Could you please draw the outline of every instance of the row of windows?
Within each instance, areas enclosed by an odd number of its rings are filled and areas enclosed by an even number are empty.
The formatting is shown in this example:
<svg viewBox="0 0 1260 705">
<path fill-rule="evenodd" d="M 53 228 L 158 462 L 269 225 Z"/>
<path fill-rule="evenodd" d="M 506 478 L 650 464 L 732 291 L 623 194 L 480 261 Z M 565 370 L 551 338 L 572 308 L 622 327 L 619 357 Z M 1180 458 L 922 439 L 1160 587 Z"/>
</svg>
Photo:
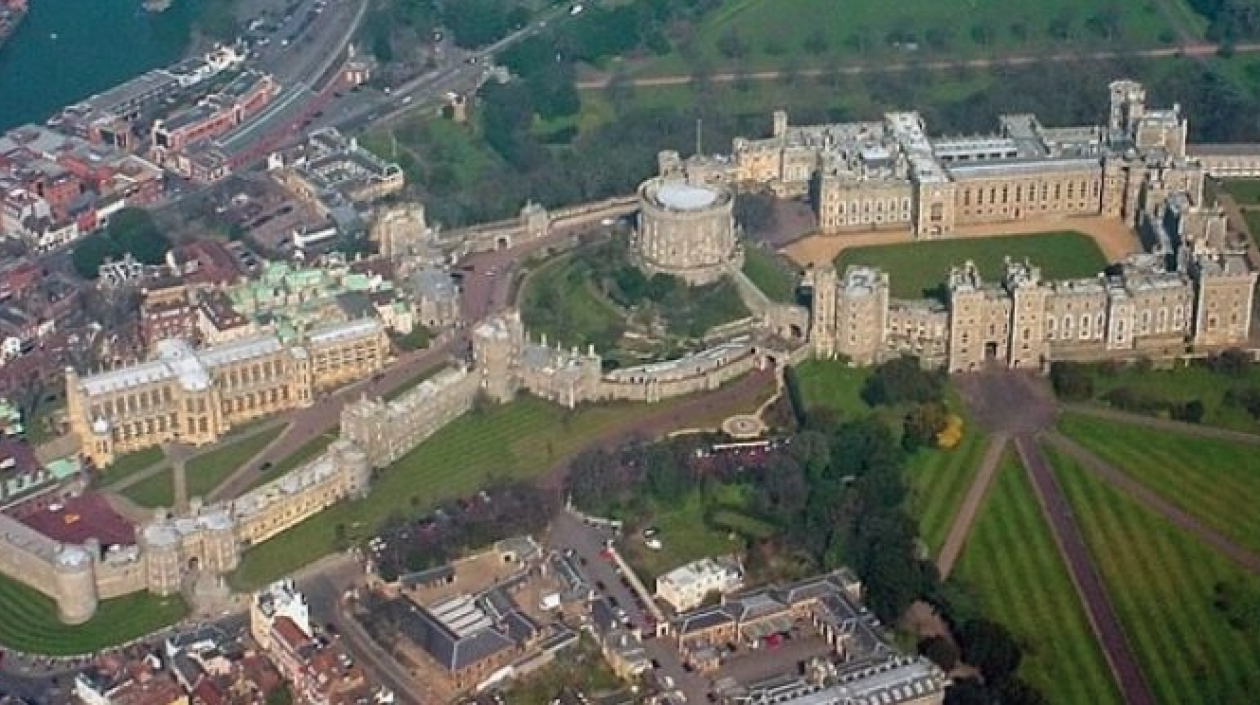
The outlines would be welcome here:
<svg viewBox="0 0 1260 705">
<path fill-rule="evenodd" d="M 988 186 L 966 187 L 962 193 L 962 202 L 964 206 L 977 205 L 992 205 L 1014 203 L 1018 204 L 1035 201 L 1060 200 L 1073 200 L 1079 197 L 1083 198 L 1087 196 L 1098 197 L 1101 191 L 1100 181 L 1076 181 L 1033 184 L 1017 184 L 1012 188 L 1009 184 Z"/>
</svg>

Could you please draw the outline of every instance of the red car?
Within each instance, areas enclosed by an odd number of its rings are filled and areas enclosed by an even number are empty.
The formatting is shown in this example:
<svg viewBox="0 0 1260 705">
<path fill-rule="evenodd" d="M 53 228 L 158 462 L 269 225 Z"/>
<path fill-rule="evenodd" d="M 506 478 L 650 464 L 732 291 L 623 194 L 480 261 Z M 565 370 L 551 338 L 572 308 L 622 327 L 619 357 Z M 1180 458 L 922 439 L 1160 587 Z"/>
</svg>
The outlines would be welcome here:
<svg viewBox="0 0 1260 705">
<path fill-rule="evenodd" d="M 601 550 L 599 555 L 606 560 L 612 560 L 613 556 L 612 552 L 609 548 L 605 548 Z"/>
</svg>

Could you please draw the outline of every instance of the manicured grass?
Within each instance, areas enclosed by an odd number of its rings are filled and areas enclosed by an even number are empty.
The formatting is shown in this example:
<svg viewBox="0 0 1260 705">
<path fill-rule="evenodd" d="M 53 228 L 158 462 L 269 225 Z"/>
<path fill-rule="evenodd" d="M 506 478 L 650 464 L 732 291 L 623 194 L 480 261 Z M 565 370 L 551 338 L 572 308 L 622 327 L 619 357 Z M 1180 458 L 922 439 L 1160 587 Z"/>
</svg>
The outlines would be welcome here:
<svg viewBox="0 0 1260 705">
<path fill-rule="evenodd" d="M 284 474 L 317 457 L 333 442 L 338 439 L 338 431 L 334 430 L 320 435 L 313 438 L 288 456 L 276 462 L 265 471 L 260 473 L 249 486 L 250 489 L 270 481 Z"/>
<path fill-rule="evenodd" d="M 187 461 L 185 469 L 188 498 L 203 497 L 207 495 L 284 431 L 284 425 L 262 431 L 228 444 Z"/>
<path fill-rule="evenodd" d="M 72 655 L 89 653 L 125 642 L 178 622 L 187 614 L 187 608 L 180 597 L 159 598 L 144 592 L 101 602 L 93 619 L 81 626 L 65 626 L 59 620 L 54 602 L 39 592 L 8 577 L 0 574 L 0 646 L 24 652 L 51 655 Z"/>
<path fill-rule="evenodd" d="M 987 495 L 979 511 L 955 573 L 975 594 L 985 614 L 1007 626 L 1026 648 L 1019 674 L 1040 690 L 1051 703 L 1121 703 L 1120 698 L 1103 653 L 1091 629 L 1068 572 L 1041 511 L 1024 468 L 1010 452 L 1003 459 Z"/>
<path fill-rule="evenodd" d="M 164 450 L 159 445 L 148 448 L 125 454 L 115 459 L 115 462 L 98 472 L 97 479 L 97 485 L 106 486 L 120 481 L 165 459 Z"/>
<path fill-rule="evenodd" d="M 1194 437 L 1076 414 L 1066 414 L 1059 419 L 1059 428 L 1102 459 L 1240 544 L 1260 552 L 1260 481 L 1260 454 L 1255 447 L 1210 439 Z"/>
<path fill-rule="evenodd" d="M 1086 471 L 1050 447 L 1044 450 L 1063 488 L 1130 643 L 1158 703 L 1207 704 L 1252 702 L 1260 686 L 1260 627 L 1253 621 L 1242 630 L 1231 627 L 1213 601 L 1217 583 L 1243 586 L 1253 593 L 1260 591 L 1260 579 L 1245 572 L 1186 533 Z"/>
<path fill-rule="evenodd" d="M 382 395 L 382 397 L 385 401 L 389 401 L 399 398 L 411 390 L 424 381 L 430 378 L 443 368 L 443 365 L 439 364 L 422 370 L 412 377 L 407 380 L 397 387 Z"/>
<path fill-rule="evenodd" d="M 890 275 L 891 296 L 898 298 L 919 298 L 941 292 L 951 266 L 960 265 L 969 260 L 975 262 L 984 278 L 990 281 L 999 281 L 1003 273 L 1004 258 L 1027 259 L 1041 270 L 1042 276 L 1049 279 L 1087 277 L 1097 275 L 1107 264 L 1103 253 L 1089 236 L 1074 230 L 992 238 L 947 240 L 854 248 L 843 251 L 836 261 L 837 270 L 842 273 L 849 264 L 877 265 Z"/>
<path fill-rule="evenodd" d="M 1234 199 L 1240 205 L 1260 205 L 1260 179 L 1231 179 L 1223 181 L 1223 187 Z"/>
<path fill-rule="evenodd" d="M 807 410 L 823 409 L 831 412 L 844 419 L 857 419 L 872 413 L 872 409 L 861 397 L 861 390 L 870 374 L 869 368 L 851 367 L 840 361 L 809 358 L 794 368 L 803 402 Z"/>
<path fill-rule="evenodd" d="M 1243 213 L 1247 228 L 1254 242 L 1260 247 L 1260 210 L 1246 210 Z"/>
<path fill-rule="evenodd" d="M 920 449 L 908 459 L 905 468 L 906 476 L 912 490 L 911 505 L 912 515 L 918 517 L 920 537 L 934 555 L 941 548 L 965 495 L 977 472 L 988 442 L 988 436 L 971 423 L 966 423 L 962 440 L 953 449 Z"/>
<path fill-rule="evenodd" d="M 167 507 L 172 507 L 174 503 L 174 486 L 173 469 L 168 465 L 155 474 L 122 490 L 120 494 L 139 506 L 148 508 Z"/>
<path fill-rule="evenodd" d="M 1136 366 L 1126 366 L 1115 368 L 1096 366 L 1093 376 L 1096 396 L 1101 397 L 1116 388 L 1125 387 L 1143 395 L 1180 403 L 1198 400 L 1204 404 L 1203 424 L 1250 432 L 1260 432 L 1260 423 L 1240 407 L 1224 404 L 1225 395 L 1233 388 L 1260 387 L 1260 365 L 1251 366 L 1244 377 L 1234 377 L 1213 372 L 1204 365 L 1192 365 L 1166 370 L 1143 369 Z"/>
<path fill-rule="evenodd" d="M 642 517 L 625 517 L 628 526 L 633 529 L 619 546 L 641 579 L 651 588 L 658 576 L 689 562 L 707 557 L 716 557 L 742 551 L 747 544 L 739 532 L 716 526 L 705 519 L 707 513 L 720 507 L 730 514 L 757 522 L 757 530 L 768 530 L 773 533 L 773 526 L 746 516 L 741 511 L 749 502 L 748 487 L 736 485 L 719 486 L 709 497 L 697 491 L 667 503 L 655 502 L 650 510 Z M 647 548 L 638 530 L 649 526 L 658 528 L 662 549 L 657 551 Z"/>
<path fill-rule="evenodd" d="M 833 0 L 727 0 L 722 7 L 704 17 L 689 43 L 691 50 L 722 66 L 744 65 L 753 68 L 782 67 L 793 61 L 815 65 L 840 58 L 913 60 L 916 56 L 968 56 L 1002 52 L 1030 52 L 1068 49 L 1083 46 L 1149 46 L 1169 43 L 1176 35 L 1154 1 L 1115 3 L 1117 38 L 1096 30 L 1093 20 L 1103 6 L 1095 0 L 908 0 L 892 5 L 874 0 L 847 0 L 840 5 Z M 673 72 L 687 64 L 676 52 L 650 64 L 653 72 Z M 1190 12 L 1177 12 L 1177 22 L 1184 22 L 1193 34 L 1200 35 L 1205 21 Z M 1057 37 L 1049 31 L 1053 22 L 1062 17 L 1069 18 L 1067 39 Z M 731 35 L 737 36 L 745 47 L 742 52 L 731 52 Z"/>
<path fill-rule="evenodd" d="M 784 260 L 775 254 L 760 247 L 749 245 L 745 247 L 744 256 L 743 273 L 772 301 L 783 303 L 791 303 L 795 301 L 795 291 L 797 283 L 797 275 Z"/>
<path fill-rule="evenodd" d="M 490 406 L 452 422 L 384 472 L 374 483 L 371 494 L 364 500 L 341 503 L 247 552 L 233 580 L 239 588 L 256 588 L 338 549 L 337 525 L 343 526 L 350 541 L 372 535 L 393 513 L 413 514 L 442 501 L 471 494 L 489 482 L 537 477 L 602 434 L 609 433 L 686 399 L 673 400 L 653 405 L 615 404 L 587 406 L 571 411 L 533 397 L 524 397 L 507 405 Z"/>
</svg>

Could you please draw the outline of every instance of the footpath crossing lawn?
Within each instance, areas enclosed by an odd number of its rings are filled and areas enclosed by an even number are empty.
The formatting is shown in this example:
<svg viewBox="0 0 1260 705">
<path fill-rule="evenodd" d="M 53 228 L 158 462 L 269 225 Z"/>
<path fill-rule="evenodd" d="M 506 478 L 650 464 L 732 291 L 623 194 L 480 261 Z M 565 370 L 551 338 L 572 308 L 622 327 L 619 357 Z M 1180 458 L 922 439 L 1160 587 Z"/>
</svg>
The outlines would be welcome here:
<svg viewBox="0 0 1260 705">
<path fill-rule="evenodd" d="M 1003 458 L 969 536 L 955 573 L 976 595 L 985 614 L 1005 625 L 1026 647 L 1020 674 L 1047 696 L 1050 703 L 1087 703 L 1101 705 L 1122 703 L 1102 650 L 1087 622 L 1086 615 L 1022 464 L 1009 452 Z"/>
<path fill-rule="evenodd" d="M 8 577 L 0 575 L 0 647 L 31 653 L 50 655 L 73 655 L 89 653 L 133 639 L 177 622 L 187 614 L 187 608 L 180 597 L 159 598 L 144 592 L 101 602 L 94 618 L 85 624 L 76 626 L 63 625 L 59 620 L 54 602 L 39 592 Z"/>
<path fill-rule="evenodd" d="M 1102 459 L 1241 545 L 1260 553 L 1260 447 L 1189 436 L 1076 414 L 1065 414 L 1059 421 L 1059 429 Z"/>
<path fill-rule="evenodd" d="M 471 494 L 490 482 L 534 478 L 549 470 L 553 465 L 609 430 L 661 412 L 674 404 L 687 402 L 685 397 L 656 404 L 616 404 L 590 405 L 572 411 L 528 395 L 509 404 L 488 406 L 453 421 L 385 471 L 373 483 L 372 492 L 366 499 L 338 504 L 247 552 L 233 580 L 238 588 L 254 589 L 342 547 L 337 535 L 343 531 L 348 541 L 370 536 L 393 515 L 415 515 L 443 501 Z"/>
<path fill-rule="evenodd" d="M 912 514 L 918 518 L 920 535 L 932 553 L 937 553 L 943 544 L 965 495 L 976 474 L 988 443 L 988 436 L 971 424 L 966 424 L 962 441 L 953 449 L 922 449 L 910 457 L 906 464 L 906 475 L 912 490 Z"/>
<path fill-rule="evenodd" d="M 107 486 L 120 481 L 163 460 L 165 456 L 161 447 L 154 446 L 149 448 L 128 453 L 116 458 L 114 463 L 101 470 L 98 474 L 97 484 L 101 486 Z"/>
<path fill-rule="evenodd" d="M 941 290 L 951 267 L 961 265 L 968 260 L 974 261 L 985 280 L 998 281 L 1003 273 L 1003 262 L 1006 257 L 1018 260 L 1028 259 L 1047 279 L 1093 277 L 1107 265 L 1106 259 L 1092 238 L 1077 231 L 1060 231 L 1005 237 L 944 240 L 849 248 L 841 252 L 835 263 L 837 271 L 842 273 L 849 264 L 878 266 L 889 274 L 890 293 L 894 298 L 914 299 L 930 296 Z"/>
<path fill-rule="evenodd" d="M 257 454 L 283 432 L 285 427 L 281 425 L 274 428 L 262 431 L 228 444 L 192 459 L 187 462 L 185 467 L 188 493 L 189 498 L 206 496 L 233 473 Z"/>
<path fill-rule="evenodd" d="M 1260 625 L 1251 619 L 1241 628 L 1232 627 L 1214 601 L 1216 586 L 1223 583 L 1243 588 L 1253 600 L 1260 594 L 1260 578 L 1246 573 L 1205 545 L 1088 472 L 1052 448 L 1043 448 L 1065 493 L 1127 636 L 1157 702 L 1212 705 L 1254 702 L 1260 685 Z"/>
</svg>

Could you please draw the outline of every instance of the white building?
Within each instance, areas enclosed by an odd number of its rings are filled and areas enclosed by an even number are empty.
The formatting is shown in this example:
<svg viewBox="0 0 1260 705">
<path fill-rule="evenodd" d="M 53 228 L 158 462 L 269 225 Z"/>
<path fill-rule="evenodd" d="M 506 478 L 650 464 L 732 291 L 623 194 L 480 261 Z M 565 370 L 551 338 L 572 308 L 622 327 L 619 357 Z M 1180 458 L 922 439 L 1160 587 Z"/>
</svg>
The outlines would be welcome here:
<svg viewBox="0 0 1260 705">
<path fill-rule="evenodd" d="M 251 603 L 250 618 L 251 635 L 265 652 L 271 649 L 272 624 L 278 617 L 288 617 L 307 635 L 312 634 L 309 606 L 304 595 L 298 591 L 290 578 L 270 584 L 266 589 L 255 594 Z"/>
<path fill-rule="evenodd" d="M 743 582 L 742 569 L 733 558 L 704 558 L 677 568 L 657 578 L 656 583 L 656 597 L 670 604 L 676 612 L 683 612 L 694 608 L 702 604 L 707 596 L 712 593 L 726 594 L 742 588 Z"/>
</svg>

